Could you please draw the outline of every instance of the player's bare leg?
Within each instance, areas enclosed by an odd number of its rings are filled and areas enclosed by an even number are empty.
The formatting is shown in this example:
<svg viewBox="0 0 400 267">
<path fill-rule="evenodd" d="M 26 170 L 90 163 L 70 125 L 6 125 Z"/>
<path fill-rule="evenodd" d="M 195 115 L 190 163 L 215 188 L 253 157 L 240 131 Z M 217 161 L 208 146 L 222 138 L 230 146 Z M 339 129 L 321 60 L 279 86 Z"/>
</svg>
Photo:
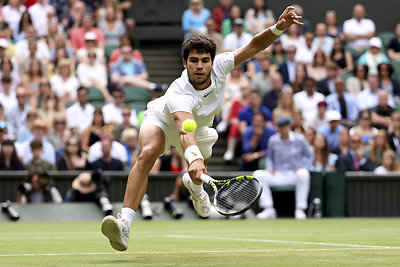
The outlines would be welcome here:
<svg viewBox="0 0 400 267">
<path fill-rule="evenodd" d="M 138 159 L 131 171 L 128 178 L 124 199 L 122 211 L 122 215 L 117 219 L 112 216 L 108 216 L 103 219 L 102 226 L 102 232 L 110 241 L 111 246 L 116 250 L 123 251 L 127 249 L 129 237 L 129 230 L 134 216 L 146 191 L 148 182 L 148 176 L 150 171 L 158 157 L 163 152 L 165 142 L 164 133 L 158 126 L 148 125 L 142 127 L 139 134 L 139 142 L 141 149 Z"/>
</svg>

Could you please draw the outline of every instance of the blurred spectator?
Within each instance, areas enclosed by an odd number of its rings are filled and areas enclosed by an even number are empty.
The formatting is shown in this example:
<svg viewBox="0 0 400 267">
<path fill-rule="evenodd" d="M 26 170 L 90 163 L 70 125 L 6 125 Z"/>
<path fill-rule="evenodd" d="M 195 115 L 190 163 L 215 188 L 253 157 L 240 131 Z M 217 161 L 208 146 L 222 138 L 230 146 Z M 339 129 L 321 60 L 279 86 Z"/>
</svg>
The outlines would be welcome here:
<svg viewBox="0 0 400 267">
<path fill-rule="evenodd" d="M 32 59 L 29 65 L 29 68 L 27 73 L 22 76 L 22 86 L 27 89 L 27 93 L 30 97 L 32 96 L 34 97 L 38 95 L 39 90 L 39 86 L 41 79 L 45 76 L 42 71 L 40 61 L 37 59 Z"/>
<path fill-rule="evenodd" d="M 18 62 L 18 69 L 19 73 L 22 79 L 24 75 L 30 74 L 31 71 L 32 73 L 31 67 L 32 69 L 31 65 L 33 61 L 39 61 L 39 66 L 41 73 L 42 76 L 47 76 L 48 64 L 49 58 L 38 58 L 38 52 L 37 54 L 38 46 L 37 41 L 34 39 L 30 39 L 28 42 L 29 55 Z M 24 82 L 23 78 L 22 81 L 23 82 Z"/>
<path fill-rule="evenodd" d="M 364 110 L 360 112 L 359 117 L 359 124 L 351 128 L 349 132 L 351 136 L 355 134 L 358 134 L 361 138 L 362 141 L 364 145 L 368 145 L 369 143 L 374 137 L 378 132 L 378 131 L 379 130 L 372 126 L 371 117 L 371 112 L 368 110 Z"/>
<path fill-rule="evenodd" d="M 63 12 L 62 24 L 65 30 L 68 34 L 70 34 L 72 30 L 79 28 L 82 22 L 83 17 L 85 13 L 86 8 L 84 3 L 83 2 L 78 0 L 79 1 L 68 1 L 68 5 L 67 7 Z"/>
<path fill-rule="evenodd" d="M 49 132 L 48 138 L 49 142 L 53 145 L 56 151 L 56 161 L 57 163 L 60 158 L 65 152 L 65 145 L 68 139 L 72 136 L 72 132 L 66 127 L 66 121 L 65 114 L 56 114 L 54 121 L 53 129 Z"/>
<path fill-rule="evenodd" d="M 346 83 L 346 87 L 349 93 L 350 93 L 354 96 L 357 97 L 360 92 L 369 87 L 367 79 L 368 75 L 368 66 L 364 65 L 357 65 L 354 70 L 354 75 L 356 76 L 347 78 Z"/>
<path fill-rule="evenodd" d="M 304 90 L 294 94 L 294 100 L 296 107 L 300 110 L 301 110 L 303 116 L 306 121 L 311 119 L 317 112 L 317 104 L 322 101 L 323 101 L 325 97 L 320 93 L 316 91 L 316 84 L 314 79 L 310 78 L 305 78 L 303 84 L 303 88 Z"/>
<path fill-rule="evenodd" d="M 327 57 L 322 50 L 317 50 L 314 55 L 313 61 L 311 64 L 307 65 L 307 73 L 309 77 L 314 79 L 317 82 L 327 78 L 327 71 L 326 67 L 327 61 Z"/>
<path fill-rule="evenodd" d="M 334 10 L 327 10 L 325 14 L 325 23 L 327 27 L 327 36 L 329 36 L 333 38 L 340 38 L 342 34 L 343 30 L 341 26 L 339 25 L 338 24 L 336 11 Z"/>
<path fill-rule="evenodd" d="M 304 81 L 307 76 L 307 72 L 306 67 L 304 64 L 299 64 L 296 66 L 295 73 L 295 77 L 294 81 L 290 83 L 290 84 L 293 89 L 293 93 L 297 93 L 301 91 L 303 91 L 304 88 L 303 87 Z"/>
<path fill-rule="evenodd" d="M 57 115 L 65 115 L 65 107 L 63 103 L 59 98 L 55 92 L 52 91 L 50 92 L 44 96 L 43 103 L 42 107 L 38 110 L 39 117 L 46 123 L 49 130 L 52 130 L 53 128 L 54 123 L 56 114 Z"/>
<path fill-rule="evenodd" d="M 305 132 L 304 125 L 304 118 L 301 111 L 296 109 L 293 113 L 292 131 L 296 133 L 304 135 L 304 130 Z"/>
<path fill-rule="evenodd" d="M 326 101 L 328 106 L 328 110 L 336 110 L 340 112 L 342 119 L 349 120 L 348 124 L 349 123 L 353 123 L 357 120 L 359 111 L 358 111 L 356 98 L 349 93 L 345 91 L 345 81 L 342 77 L 338 77 L 334 79 L 335 85 L 335 93 L 330 94 L 326 97 Z"/>
<path fill-rule="evenodd" d="M 20 128 L 24 123 L 30 106 L 28 102 L 28 96 L 25 88 L 21 86 L 16 89 L 17 105 L 11 108 L 7 114 L 8 132 L 8 133 L 12 135 L 17 136 Z"/>
<path fill-rule="evenodd" d="M 379 84 L 379 80 L 378 76 L 374 75 L 369 75 L 368 78 L 368 88 L 365 89 L 358 94 L 357 99 L 358 106 L 359 110 L 368 109 L 376 107 L 378 104 L 378 96 L 379 92 L 381 89 Z M 392 106 L 393 108 L 394 104 L 394 103 L 393 99 L 391 95 L 388 95 L 388 105 Z"/>
<path fill-rule="evenodd" d="M 272 48 L 271 61 L 273 65 L 279 66 L 285 62 L 286 62 L 286 54 L 284 49 L 283 48 L 282 44 L 279 39 L 272 44 L 273 46 Z"/>
<path fill-rule="evenodd" d="M 262 95 L 271 90 L 272 89 L 271 76 L 271 61 L 270 56 L 268 52 L 264 50 L 260 52 L 256 55 L 256 59 L 258 64 L 260 68 L 260 72 L 255 73 L 252 79 L 251 80 L 251 87 L 255 90 L 259 91 Z"/>
<path fill-rule="evenodd" d="M 106 1 L 102 1 L 98 7 L 95 8 L 97 9 L 95 12 L 95 18 L 98 24 L 99 24 L 107 20 L 107 9 L 111 7 L 113 10 L 116 19 L 122 22 L 124 17 L 123 13 L 122 13 L 119 1 L 113 0 L 104 0 Z"/>
<path fill-rule="evenodd" d="M 400 22 L 396 24 L 395 29 L 395 35 L 396 35 L 390 42 L 388 46 L 387 51 L 388 55 L 391 60 L 400 61 Z"/>
<path fill-rule="evenodd" d="M 12 83 L 11 81 L 12 86 L 11 84 L 12 91 L 15 91 L 18 85 L 21 81 L 21 78 L 18 72 L 17 68 L 18 64 L 11 59 L 7 57 L 2 57 L 0 63 L 0 77 L 7 76 L 11 77 Z M 14 67 L 15 64 L 15 69 Z"/>
<path fill-rule="evenodd" d="M 282 117 L 289 118 L 293 123 L 293 119 L 294 113 L 297 109 L 294 103 L 293 94 L 293 93 L 290 87 L 286 87 L 281 93 L 279 97 L 279 99 L 278 106 L 274 109 L 273 110 L 273 121 L 275 126 L 277 121 L 277 120 Z"/>
<path fill-rule="evenodd" d="M 391 118 L 391 123 L 388 130 L 388 141 L 392 150 L 395 151 L 396 155 L 398 161 L 400 161 L 400 111 L 397 111 L 397 110 L 392 113 Z"/>
<path fill-rule="evenodd" d="M 395 172 L 400 172 L 400 166 L 395 154 L 392 149 L 386 149 L 382 154 L 382 160 L 381 165 L 377 167 L 374 171 L 375 174 L 384 174 L 382 175 L 389 174 Z"/>
<path fill-rule="evenodd" d="M 338 67 L 335 63 L 331 62 L 327 62 L 326 67 L 327 77 L 317 82 L 317 91 L 324 95 L 325 97 L 336 92 L 335 85 L 335 81 L 337 77 L 338 73 Z"/>
<path fill-rule="evenodd" d="M 106 61 L 104 52 L 104 48 L 98 45 L 96 34 L 93 32 L 87 32 L 85 35 L 84 39 L 85 43 L 85 46 L 80 48 L 76 51 L 76 56 L 78 60 L 79 63 L 86 62 L 89 60 L 88 55 L 89 51 L 92 51 L 96 53 L 96 62 L 105 65 Z"/>
<path fill-rule="evenodd" d="M 381 88 L 386 91 L 390 94 L 398 98 L 400 95 L 400 88 L 399 81 L 395 78 L 393 76 L 394 70 L 392 65 L 390 64 L 384 63 L 380 63 L 378 66 L 378 76 L 380 80 L 380 88 Z"/>
<path fill-rule="evenodd" d="M 65 199 L 66 202 L 95 202 L 96 200 L 96 194 L 97 186 L 95 182 L 93 181 L 91 173 L 87 172 L 82 172 L 73 180 L 72 185 L 72 186 L 67 192 Z"/>
<path fill-rule="evenodd" d="M 90 32 L 95 34 L 96 36 L 96 43 L 98 47 L 103 48 L 105 43 L 105 41 L 103 33 L 99 28 L 94 27 L 93 18 L 92 19 L 92 14 L 88 13 L 85 13 L 82 19 L 82 26 L 71 31 L 70 36 L 71 44 L 73 48 L 75 51 L 81 48 L 87 47 L 85 41 L 86 37 L 86 33 Z"/>
<path fill-rule="evenodd" d="M 116 141 L 115 142 L 114 127 L 111 125 L 106 125 L 102 127 L 102 133 L 100 141 L 97 142 L 90 147 L 88 157 L 88 161 L 91 163 L 95 161 L 103 156 L 102 147 L 102 141 L 107 140 L 111 142 L 111 157 L 120 160 L 125 166 L 127 162 L 127 155 L 125 147 L 120 143 Z"/>
<path fill-rule="evenodd" d="M 230 51 L 234 51 L 243 46 L 249 44 L 252 39 L 252 35 L 244 31 L 244 20 L 241 18 L 235 18 L 233 22 L 233 32 L 230 33 L 225 36 L 223 42 L 223 49 L 226 50 Z"/>
<path fill-rule="evenodd" d="M 48 31 L 49 17 L 51 17 L 51 15 L 55 16 L 55 11 L 54 7 L 49 4 L 44 0 L 37 0 L 36 3 L 29 8 L 28 11 L 32 20 L 33 25 L 35 28 L 37 32 L 37 36 L 39 37 L 43 37 L 47 36 Z"/>
<path fill-rule="evenodd" d="M 290 46 L 295 46 L 297 51 L 298 50 L 306 45 L 305 41 L 305 37 L 301 34 L 301 30 L 299 26 L 294 24 L 288 28 L 286 32 L 281 35 L 279 39 L 282 44 L 283 49 L 287 51 L 288 50 Z"/>
<path fill-rule="evenodd" d="M 312 63 L 316 49 L 314 47 L 313 49 L 314 34 L 310 32 L 308 32 L 304 34 L 305 40 L 305 45 L 300 47 L 299 48 L 296 52 L 295 58 L 296 62 L 304 64 L 308 64 Z"/>
<path fill-rule="evenodd" d="M 389 94 L 387 91 L 381 90 L 378 94 L 378 105 L 375 107 L 371 109 L 372 116 L 371 117 L 373 126 L 379 129 L 383 129 L 387 130 L 391 122 L 391 114 L 393 113 L 394 109 L 390 106 L 388 104 Z"/>
<path fill-rule="evenodd" d="M 247 10 L 245 15 L 245 19 L 248 26 L 249 32 L 250 34 L 254 35 L 264 30 L 275 23 L 275 18 L 273 12 L 269 9 L 268 9 L 267 5 L 264 0 L 253 0 L 253 7 Z"/>
<path fill-rule="evenodd" d="M 353 72 L 354 68 L 353 58 L 350 52 L 349 52 L 345 50 L 343 42 L 339 38 L 335 38 L 334 41 L 333 48 L 331 53 L 329 56 L 330 61 L 334 62 L 338 67 L 338 74 L 341 75 L 349 73 L 349 72 Z"/>
<path fill-rule="evenodd" d="M 137 60 L 139 61 L 143 61 L 143 57 L 140 51 L 136 49 L 133 48 L 133 40 L 127 35 L 125 35 L 120 38 L 120 44 L 119 42 L 120 47 L 122 47 L 126 45 L 132 47 L 132 57 Z M 111 70 L 114 64 L 117 60 L 121 59 L 121 48 L 117 48 L 112 51 L 110 56 L 109 57 L 108 62 L 109 60 L 108 69 L 110 69 Z"/>
<path fill-rule="evenodd" d="M 122 162 L 121 161 L 117 159 L 112 157 L 110 153 L 112 145 L 110 140 L 101 140 L 102 157 L 96 160 L 92 163 L 92 167 L 95 169 L 100 169 L 106 171 L 122 171 L 124 170 L 124 166 Z"/>
<path fill-rule="evenodd" d="M 327 107 L 327 103 L 323 100 L 317 103 L 317 112 L 312 116 L 308 119 L 305 120 L 305 124 L 306 128 L 311 127 L 309 128 L 317 129 L 321 126 L 328 123 L 326 115 Z"/>
<path fill-rule="evenodd" d="M 47 173 L 39 173 L 35 172 L 29 174 L 26 178 L 25 182 L 18 187 L 19 191 L 18 189 L 17 203 L 23 204 L 32 203 L 62 203 L 63 201 L 61 196 L 57 188 L 51 184 L 50 178 Z"/>
<path fill-rule="evenodd" d="M 43 99 L 44 101 L 45 96 L 51 92 L 51 86 L 49 81 L 47 77 L 43 77 L 40 82 L 39 85 L 39 91 L 37 96 L 35 97 L 37 98 L 30 99 L 30 103 L 32 104 L 32 108 L 40 108 L 43 106 L 44 102 Z"/>
<path fill-rule="evenodd" d="M 118 46 L 119 44 L 119 40 L 122 36 L 126 34 L 126 27 L 122 20 L 120 20 L 117 16 L 118 13 L 116 7 L 113 5 L 107 5 L 105 8 L 105 13 L 106 19 L 100 22 L 99 25 L 99 29 L 103 32 L 105 39 L 105 45 L 108 46 Z"/>
<path fill-rule="evenodd" d="M 52 144 L 47 140 L 48 128 L 46 123 L 42 119 L 38 118 L 33 123 L 30 129 L 33 139 L 25 141 L 26 142 L 16 144 L 18 154 L 20 158 L 22 158 L 24 163 L 29 162 L 33 156 L 30 145 L 32 140 L 41 141 L 42 145 L 42 149 L 41 158 L 51 163 L 51 164 L 55 164 L 55 150 Z"/>
<path fill-rule="evenodd" d="M 56 92 L 58 97 L 62 100 L 63 103 L 71 103 L 75 101 L 77 94 L 77 90 L 80 86 L 79 81 L 73 74 L 74 66 L 71 65 L 71 61 L 68 59 L 63 59 L 58 62 L 58 69 L 57 73 L 53 74 L 50 80 L 52 90 Z"/>
<path fill-rule="evenodd" d="M 95 143 L 99 141 L 101 136 L 102 131 L 102 127 L 105 125 L 103 112 L 102 112 L 101 108 L 95 108 L 94 112 L 93 113 L 93 120 L 91 125 L 89 126 L 82 132 L 81 137 L 81 147 L 83 152 L 88 153 L 91 146 Z"/>
<path fill-rule="evenodd" d="M 21 18 L 19 21 L 19 24 L 15 31 L 13 31 L 13 37 L 16 42 L 26 38 L 26 31 L 29 25 L 33 27 L 31 18 L 30 17 L 28 10 L 26 10 L 22 13 Z"/>
<path fill-rule="evenodd" d="M 376 37 L 372 37 L 369 41 L 369 48 L 366 52 L 362 54 L 358 60 L 358 64 L 365 65 L 367 65 L 369 69 L 369 74 L 376 75 L 378 74 L 378 70 L 377 68 L 380 63 L 389 63 L 389 59 L 383 51 L 382 53 L 382 42 L 380 38 Z"/>
<path fill-rule="evenodd" d="M 47 44 L 46 41 L 41 39 L 37 40 L 36 39 L 36 33 L 35 28 L 31 25 L 27 25 L 25 28 L 25 38 L 20 40 L 16 42 L 15 47 L 15 53 L 18 61 L 21 61 L 30 56 L 30 52 L 29 47 L 28 45 L 30 40 L 36 41 L 37 45 L 37 50 L 35 56 L 38 59 L 42 60 L 46 60 L 48 61 L 50 57 L 50 52 Z"/>
<path fill-rule="evenodd" d="M 2 76 L 1 78 L 0 103 L 3 107 L 6 114 L 15 106 L 17 105 L 17 100 L 16 96 L 15 91 L 12 90 L 12 82 L 11 77 L 7 75 L 8 76 Z"/>
<path fill-rule="evenodd" d="M 302 16 L 302 20 L 301 20 L 303 24 L 301 27 L 301 30 L 303 34 L 307 32 L 311 32 L 312 30 L 312 26 L 310 21 L 304 15 L 303 9 L 300 5 L 296 4 L 295 4 L 291 6 L 295 7 L 294 8 L 294 12 L 299 16 Z"/>
<path fill-rule="evenodd" d="M 25 12 L 26 8 L 19 0 L 9 0 L 7 5 L 3 6 L 1 10 L 1 15 L 3 19 L 10 27 L 10 28 L 13 32 L 17 30 L 18 27 L 23 13 Z"/>
<path fill-rule="evenodd" d="M 215 23 L 213 18 L 211 17 L 206 20 L 206 26 L 207 30 L 205 34 L 208 37 L 214 41 L 216 45 L 216 54 L 218 54 L 222 52 L 223 41 L 223 37 L 220 33 L 216 31 L 215 27 Z"/>
<path fill-rule="evenodd" d="M 121 140 L 120 142 L 125 146 L 127 154 L 127 158 L 128 166 L 133 167 L 136 161 L 139 152 L 138 135 L 138 131 L 134 128 L 128 128 L 124 130 L 123 129 L 121 136 Z"/>
<path fill-rule="evenodd" d="M 387 138 L 387 135 L 385 130 L 379 130 L 365 150 L 365 157 L 371 161 L 375 168 L 382 164 L 382 155 L 384 151 L 390 148 Z"/>
<path fill-rule="evenodd" d="M 124 95 L 124 91 L 121 89 L 115 89 L 111 92 L 113 101 L 105 105 L 102 109 L 105 123 L 108 124 L 116 125 L 122 123 L 123 119 L 122 113 L 122 109 L 124 105 L 125 96 Z M 130 123 L 136 126 L 137 124 L 137 115 L 135 109 L 131 109 Z"/>
<path fill-rule="evenodd" d="M 68 125 L 68 127 L 72 129 L 75 133 L 79 134 L 83 132 L 92 122 L 93 118 L 93 113 L 95 108 L 87 101 L 89 96 L 87 88 L 83 87 L 79 87 L 77 91 L 77 101 L 71 106 L 67 110 L 66 114 Z"/>
<path fill-rule="evenodd" d="M 283 89 L 284 83 L 282 75 L 279 73 L 275 73 L 271 75 L 271 79 L 272 89 L 264 94 L 262 100 L 262 105 L 270 110 L 274 110 L 278 105 L 280 95 Z"/>
<path fill-rule="evenodd" d="M 266 170 L 258 170 L 253 173 L 253 176 L 259 179 L 262 183 L 264 187 L 259 202 L 259 206 L 264 210 L 256 215 L 258 219 L 271 219 L 276 218 L 276 212 L 273 206 L 272 194 L 270 188 L 272 186 L 279 186 L 296 185 L 295 197 L 296 201 L 295 219 L 306 219 L 306 215 L 304 211 L 307 207 L 307 202 L 310 183 L 310 174 L 308 170 L 312 160 L 312 156 L 308 148 L 307 143 L 303 136 L 290 131 L 290 120 L 286 118 L 281 118 L 278 122 L 278 132 L 271 137 L 268 142 L 268 146 L 267 165 Z"/>
<path fill-rule="evenodd" d="M 107 70 L 105 66 L 96 60 L 97 55 L 94 51 L 90 50 L 88 52 L 88 62 L 82 62 L 78 64 L 76 72 L 77 72 L 77 76 L 81 85 L 85 87 L 94 87 L 100 90 L 105 98 L 106 102 L 109 102 L 111 97 L 109 93 L 107 87 L 108 82 L 107 79 Z"/>
<path fill-rule="evenodd" d="M 284 83 L 287 83 L 292 82 L 295 80 L 296 68 L 298 64 L 295 58 L 296 53 L 297 49 L 295 46 L 291 45 L 286 49 L 286 61 L 280 65 L 278 70 L 282 75 L 284 79 Z"/>
<path fill-rule="evenodd" d="M 339 140 L 339 135 L 340 131 L 344 128 L 340 123 L 341 119 L 341 115 L 339 111 L 333 110 L 329 110 L 331 111 L 327 111 L 326 116 L 328 123 L 323 125 L 318 128 L 317 133 L 320 134 L 324 135 L 327 141 L 329 150 L 333 151 L 338 148 Z"/>
<path fill-rule="evenodd" d="M 349 131 L 348 129 L 344 127 L 339 133 L 338 145 L 337 149 L 330 151 L 332 152 L 339 156 L 347 154 L 350 148 L 350 136 Z"/>
<path fill-rule="evenodd" d="M 325 172 L 334 171 L 335 169 L 335 164 L 338 157 L 337 155 L 330 152 L 327 143 L 325 136 L 321 134 L 317 134 L 315 137 L 314 142 L 314 156 L 310 171 L 321 172 Z"/>
<path fill-rule="evenodd" d="M 230 18 L 232 2 L 234 2 L 231 0 L 220 0 L 219 3 L 219 5 L 212 9 L 212 18 L 214 19 L 215 23 L 215 27 L 216 31 L 221 33 L 222 31 L 222 27 L 223 21 Z"/>
<path fill-rule="evenodd" d="M 122 59 L 116 61 L 112 68 L 110 76 L 111 82 L 119 87 L 130 86 L 136 86 L 144 88 L 151 90 L 166 90 L 167 88 L 166 84 L 161 85 L 148 81 L 148 74 L 144 63 L 139 61 L 132 57 L 132 47 L 127 45 L 121 46 L 121 51 Z"/>
<path fill-rule="evenodd" d="M 1 142 L 5 139 L 8 134 L 7 125 L 6 121 L 2 120 L 1 122 L 0 120 L 0 142 Z M 2 114 L 0 112 L 0 114 L 1 116 Z M 0 110 L 1 111 L 1 107 Z"/>
<path fill-rule="evenodd" d="M 65 153 L 62 157 L 57 163 L 57 170 L 90 170 L 93 168 L 92 167 L 87 160 L 83 155 L 83 152 L 81 148 L 81 143 L 77 137 L 71 137 L 67 140 L 65 148 Z"/>
<path fill-rule="evenodd" d="M 361 4 L 356 4 L 353 8 L 353 17 L 350 19 L 345 21 L 343 25 L 343 32 L 347 41 L 349 46 L 354 49 L 360 53 L 368 47 L 368 43 L 369 39 L 375 35 L 375 26 L 374 22 L 370 19 L 365 18 L 366 12 L 364 6 Z"/>
<path fill-rule="evenodd" d="M 362 144 L 361 136 L 357 134 L 352 135 L 350 139 L 350 148 L 347 154 L 338 155 L 340 156 L 336 162 L 336 171 L 373 171 L 375 168 L 374 164 L 367 158 L 365 156 L 365 150 Z"/>
<path fill-rule="evenodd" d="M 131 119 L 132 111 L 130 107 L 126 105 L 125 104 L 122 108 L 122 122 L 114 126 L 114 133 L 117 141 L 121 142 L 122 132 L 127 129 L 136 129 L 136 125 L 135 127 L 131 122 Z"/>
<path fill-rule="evenodd" d="M 34 140 L 30 142 L 30 146 L 32 157 L 32 159 L 24 164 L 25 169 L 30 173 L 35 172 L 42 173 L 53 170 L 57 170 L 56 169 L 55 165 L 50 162 L 46 160 L 42 159 L 43 147 L 42 141 L 40 140 L 35 140 L 34 138 Z"/>
<path fill-rule="evenodd" d="M 311 127 L 306 127 L 304 131 L 304 136 L 307 142 L 308 147 L 312 155 L 313 153 L 314 155 L 314 142 L 316 134 L 316 130 L 315 129 Z"/>
<path fill-rule="evenodd" d="M 241 169 L 244 171 L 256 171 L 259 167 L 259 160 L 267 155 L 268 147 L 267 148 L 268 141 L 271 136 L 276 133 L 275 129 L 271 127 L 266 125 L 266 119 L 263 113 L 258 112 L 253 115 L 252 125 L 248 126 L 245 131 L 241 139 L 242 141 L 242 165 Z"/>
<path fill-rule="evenodd" d="M 16 141 L 19 143 L 24 143 L 22 142 L 28 141 L 33 139 L 33 136 L 30 129 L 31 129 L 32 126 L 34 121 L 39 117 L 37 110 L 34 108 L 30 108 L 27 113 L 26 117 L 26 121 L 22 124 L 18 130 L 18 133 L 16 137 Z"/>
<path fill-rule="evenodd" d="M 223 37 L 224 37 L 233 31 L 233 21 L 237 18 L 242 18 L 242 11 L 240 7 L 241 6 L 233 5 L 230 10 L 230 16 L 222 21 L 221 33 Z M 243 25 L 244 29 L 244 32 L 248 32 L 246 20 Z"/>
<path fill-rule="evenodd" d="M 205 33 L 206 29 L 205 24 L 206 20 L 211 16 L 211 12 L 206 8 L 204 8 L 204 4 L 203 0 L 190 0 L 189 3 L 189 9 L 185 10 L 182 16 L 182 29 L 185 35 L 199 33 Z"/>
<path fill-rule="evenodd" d="M 0 171 L 13 170 L 23 170 L 25 169 L 23 164 L 22 163 L 19 159 L 14 144 L 14 140 L 13 140 L 9 138 L 4 138 L 1 142 L 0 159 Z M 2 128 L 0 128 L 0 131 L 2 131 Z"/>
<path fill-rule="evenodd" d="M 65 57 L 63 58 L 69 58 L 74 64 L 75 62 L 75 54 L 72 50 L 69 45 L 69 41 L 65 35 L 63 34 L 57 34 L 54 38 L 54 42 L 53 47 L 50 48 L 50 61 L 52 62 L 56 62 L 57 57 L 57 53 L 61 53 L 57 50 L 61 49 L 65 51 Z"/>
<path fill-rule="evenodd" d="M 318 22 L 315 28 L 316 36 L 313 41 L 312 48 L 313 46 L 314 51 L 316 51 L 320 49 L 326 54 L 324 55 L 330 55 L 332 51 L 334 43 L 334 39 L 331 37 L 327 35 L 327 27 L 325 23 L 321 22 L 319 24 Z"/>
</svg>

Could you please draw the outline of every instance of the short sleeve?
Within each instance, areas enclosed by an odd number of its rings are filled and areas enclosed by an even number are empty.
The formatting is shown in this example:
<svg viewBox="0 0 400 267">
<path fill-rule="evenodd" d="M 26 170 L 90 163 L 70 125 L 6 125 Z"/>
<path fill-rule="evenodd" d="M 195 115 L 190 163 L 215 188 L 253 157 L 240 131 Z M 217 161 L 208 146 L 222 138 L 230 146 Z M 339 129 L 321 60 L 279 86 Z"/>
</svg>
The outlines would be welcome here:
<svg viewBox="0 0 400 267">
<path fill-rule="evenodd" d="M 235 66 L 234 52 L 226 52 L 226 53 L 222 53 L 217 55 L 214 60 L 214 70 L 217 76 L 221 76 L 226 77 L 228 73 L 230 73 Z"/>
</svg>

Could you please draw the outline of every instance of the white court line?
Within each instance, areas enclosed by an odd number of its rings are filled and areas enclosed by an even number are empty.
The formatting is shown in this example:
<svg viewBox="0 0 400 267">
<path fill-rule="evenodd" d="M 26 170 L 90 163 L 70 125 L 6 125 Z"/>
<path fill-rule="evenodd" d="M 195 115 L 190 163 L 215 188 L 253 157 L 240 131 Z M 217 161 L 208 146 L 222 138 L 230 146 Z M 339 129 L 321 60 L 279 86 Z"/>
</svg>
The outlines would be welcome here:
<svg viewBox="0 0 400 267">
<path fill-rule="evenodd" d="M 82 253 L 78 252 L 64 253 L 41 253 L 19 254 L 0 254 L 0 257 L 20 257 L 43 256 L 61 256 L 84 255 L 115 255 L 138 254 L 191 254 L 189 253 L 195 254 L 200 253 L 198 254 L 209 253 L 249 253 L 272 252 L 299 252 L 304 251 L 302 252 L 313 251 L 341 251 L 364 250 L 375 250 L 378 248 L 359 247 L 357 248 L 338 248 L 320 249 L 322 248 L 316 249 L 275 249 L 253 250 L 220 250 L 198 251 L 148 251 L 126 252 L 92 252 Z"/>
<path fill-rule="evenodd" d="M 181 235 L 166 235 L 166 237 L 176 238 L 191 239 L 204 239 L 217 240 L 240 241 L 252 242 L 275 243 L 292 244 L 313 245 L 333 246 L 354 247 L 360 248 L 381 249 L 393 249 L 395 250 L 400 249 L 400 247 L 382 246 L 361 245 L 357 244 L 348 244 L 330 243 L 316 242 L 294 241 L 279 240 L 259 239 L 240 238 L 218 237 L 197 236 Z"/>
</svg>

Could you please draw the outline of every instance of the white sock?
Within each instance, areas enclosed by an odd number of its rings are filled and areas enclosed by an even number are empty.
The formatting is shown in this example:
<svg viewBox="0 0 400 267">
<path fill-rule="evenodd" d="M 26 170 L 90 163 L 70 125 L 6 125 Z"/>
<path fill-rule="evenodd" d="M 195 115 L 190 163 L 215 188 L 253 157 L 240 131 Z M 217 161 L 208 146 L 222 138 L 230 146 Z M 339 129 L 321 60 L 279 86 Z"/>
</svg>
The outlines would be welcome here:
<svg viewBox="0 0 400 267">
<path fill-rule="evenodd" d="M 194 183 L 193 182 L 188 173 L 183 174 L 189 176 L 190 180 L 189 178 L 189 186 L 192 190 L 194 194 L 198 194 L 203 190 L 203 186 L 202 184 L 198 185 Z"/>
<path fill-rule="evenodd" d="M 129 228 L 130 228 L 134 217 L 136 213 L 133 209 L 129 208 L 123 207 L 121 211 L 121 219 L 122 219 L 129 223 L 128 224 Z"/>
<path fill-rule="evenodd" d="M 151 90 L 155 90 L 157 86 L 157 84 L 155 83 L 150 83 L 149 89 Z"/>
</svg>

